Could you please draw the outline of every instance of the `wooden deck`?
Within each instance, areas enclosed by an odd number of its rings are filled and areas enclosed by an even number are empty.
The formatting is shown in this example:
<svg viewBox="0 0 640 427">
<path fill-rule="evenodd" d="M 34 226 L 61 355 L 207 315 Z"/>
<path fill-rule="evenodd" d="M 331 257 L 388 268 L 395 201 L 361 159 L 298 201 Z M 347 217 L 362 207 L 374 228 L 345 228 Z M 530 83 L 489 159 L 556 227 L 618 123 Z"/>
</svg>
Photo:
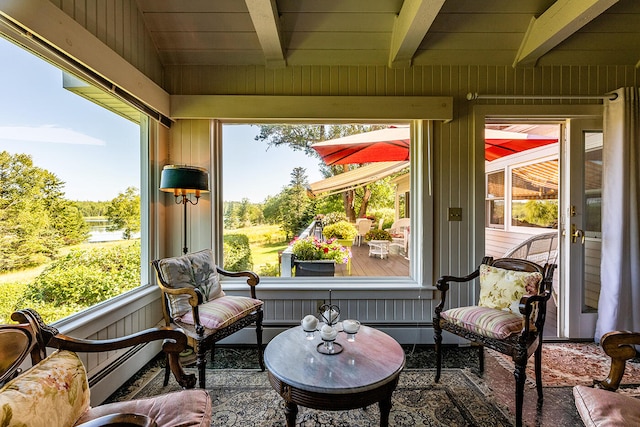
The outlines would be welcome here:
<svg viewBox="0 0 640 427">
<path fill-rule="evenodd" d="M 351 247 L 352 252 L 351 267 L 351 276 L 367 276 L 372 277 L 405 276 L 409 275 L 409 261 L 403 255 L 393 251 L 383 259 L 378 256 L 369 256 L 369 245 L 365 242 L 360 246 L 355 245 Z M 336 266 L 335 276 L 349 276 L 346 265 L 341 264 Z"/>
</svg>

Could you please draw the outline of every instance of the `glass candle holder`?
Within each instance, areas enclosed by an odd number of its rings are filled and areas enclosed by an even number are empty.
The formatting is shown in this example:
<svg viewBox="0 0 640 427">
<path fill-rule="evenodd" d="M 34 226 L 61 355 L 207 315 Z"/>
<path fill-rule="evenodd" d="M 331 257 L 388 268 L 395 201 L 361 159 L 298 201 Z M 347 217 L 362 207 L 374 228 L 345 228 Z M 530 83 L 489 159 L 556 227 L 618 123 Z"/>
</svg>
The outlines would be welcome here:
<svg viewBox="0 0 640 427">
<path fill-rule="evenodd" d="M 348 319 L 342 322 L 343 330 L 347 337 L 347 342 L 354 342 L 356 335 L 359 330 L 360 326 L 360 322 L 356 320 Z"/>
</svg>

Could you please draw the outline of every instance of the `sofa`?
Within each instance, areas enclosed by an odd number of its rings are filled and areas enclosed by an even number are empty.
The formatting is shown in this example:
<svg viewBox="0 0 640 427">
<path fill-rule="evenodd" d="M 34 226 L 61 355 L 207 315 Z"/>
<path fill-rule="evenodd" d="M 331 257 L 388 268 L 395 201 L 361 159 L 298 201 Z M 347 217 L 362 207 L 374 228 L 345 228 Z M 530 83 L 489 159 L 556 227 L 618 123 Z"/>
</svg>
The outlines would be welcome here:
<svg viewBox="0 0 640 427">
<path fill-rule="evenodd" d="M 56 329 L 45 324 L 34 310 L 22 310 L 12 314 L 12 319 L 20 323 L 12 325 L 0 325 L 0 385 L 0 426 L 59 427 L 81 426 L 85 427 L 108 426 L 182 426 L 210 427 L 212 406 L 211 398 L 206 390 L 195 388 L 195 375 L 185 373 L 179 363 L 179 353 L 187 347 L 187 338 L 180 330 L 171 328 L 152 328 L 126 337 L 109 340 L 80 340 L 60 334 Z M 108 351 L 140 345 L 155 340 L 163 340 L 162 347 L 176 381 L 182 386 L 183 390 L 153 397 L 113 403 L 91 407 L 89 386 L 86 369 L 76 352 L 93 352 Z M 33 365 L 23 372 L 20 367 L 29 354 Z M 46 354 L 47 346 L 57 349 L 51 354 Z"/>
<path fill-rule="evenodd" d="M 572 388 L 576 407 L 586 427 L 593 427 L 636 426 L 640 425 L 640 399 L 614 392 L 619 386 L 624 373 L 626 360 L 636 357 L 636 350 L 634 346 L 640 345 L 640 333 L 619 331 L 614 331 L 604 335 L 601 341 L 602 348 L 612 360 L 609 375 L 604 381 L 594 381 L 594 386 L 590 387 L 579 385 Z"/>
</svg>

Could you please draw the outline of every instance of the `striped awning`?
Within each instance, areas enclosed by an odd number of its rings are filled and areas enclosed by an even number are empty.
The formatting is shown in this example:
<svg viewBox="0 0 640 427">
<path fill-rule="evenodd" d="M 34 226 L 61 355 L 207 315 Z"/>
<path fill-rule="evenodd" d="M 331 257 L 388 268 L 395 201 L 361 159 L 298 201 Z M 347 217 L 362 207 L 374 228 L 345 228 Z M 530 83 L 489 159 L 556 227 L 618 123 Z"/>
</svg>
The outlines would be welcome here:
<svg viewBox="0 0 640 427">
<path fill-rule="evenodd" d="M 401 171 L 409 166 L 409 161 L 399 161 L 395 162 L 379 162 L 373 163 L 310 184 L 309 194 L 313 197 L 324 197 L 345 191 L 346 190 L 360 187 L 388 176 Z"/>
</svg>

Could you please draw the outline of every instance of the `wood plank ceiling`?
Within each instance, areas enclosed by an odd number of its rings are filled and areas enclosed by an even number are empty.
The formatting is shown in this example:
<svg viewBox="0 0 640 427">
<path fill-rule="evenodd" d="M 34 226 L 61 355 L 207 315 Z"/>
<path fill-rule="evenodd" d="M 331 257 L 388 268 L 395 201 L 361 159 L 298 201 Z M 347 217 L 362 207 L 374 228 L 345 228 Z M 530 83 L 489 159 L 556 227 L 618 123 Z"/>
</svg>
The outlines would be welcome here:
<svg viewBox="0 0 640 427">
<path fill-rule="evenodd" d="M 291 0 L 137 0 L 138 6 L 164 65 L 264 65 L 271 68 L 306 65 L 371 65 L 401 68 L 417 65 L 504 65 L 513 66 L 558 65 L 640 65 L 640 1 L 633 0 Z"/>
</svg>

